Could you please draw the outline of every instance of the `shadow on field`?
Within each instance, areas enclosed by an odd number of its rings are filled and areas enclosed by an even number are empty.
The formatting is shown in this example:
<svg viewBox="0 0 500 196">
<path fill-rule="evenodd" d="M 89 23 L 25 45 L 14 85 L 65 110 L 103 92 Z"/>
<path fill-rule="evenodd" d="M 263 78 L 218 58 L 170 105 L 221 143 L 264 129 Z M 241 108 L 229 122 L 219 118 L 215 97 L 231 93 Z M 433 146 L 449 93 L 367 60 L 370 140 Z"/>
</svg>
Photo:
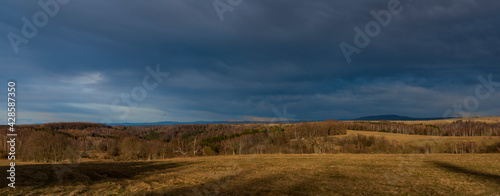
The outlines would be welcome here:
<svg viewBox="0 0 500 196">
<path fill-rule="evenodd" d="M 267 175 L 264 177 L 253 177 L 254 173 L 250 170 L 246 170 L 234 175 L 228 175 L 218 179 L 209 181 L 203 184 L 195 186 L 179 188 L 168 190 L 160 190 L 143 193 L 137 195 L 153 196 L 168 195 L 249 195 L 309 195 L 313 193 L 341 194 L 330 187 L 324 187 L 329 185 L 329 181 L 322 181 L 315 178 L 302 176 L 298 179 L 286 174 L 279 174 Z M 329 177 L 333 180 L 347 180 L 347 177 L 338 175 L 334 176 L 332 175 Z"/>
<path fill-rule="evenodd" d="M 16 186 L 23 187 L 41 188 L 46 186 L 59 185 L 89 185 L 99 182 L 114 181 L 124 179 L 133 179 L 149 173 L 161 171 L 162 173 L 178 171 L 183 166 L 193 164 L 193 162 L 178 162 L 174 163 L 156 162 L 153 161 L 149 162 L 95 162 L 75 164 L 45 164 L 23 165 L 16 166 Z M 0 183 L 4 184 L 8 183 L 6 178 L 1 178 Z M 6 166 L 1 166 L 0 170 L 5 171 L 10 168 Z"/>
<path fill-rule="evenodd" d="M 433 164 L 441 168 L 443 168 L 451 172 L 460 173 L 475 177 L 481 179 L 494 182 L 498 184 L 500 184 L 500 175 L 486 173 L 472 170 L 462 167 L 443 162 L 435 161 L 434 160 Z"/>
</svg>

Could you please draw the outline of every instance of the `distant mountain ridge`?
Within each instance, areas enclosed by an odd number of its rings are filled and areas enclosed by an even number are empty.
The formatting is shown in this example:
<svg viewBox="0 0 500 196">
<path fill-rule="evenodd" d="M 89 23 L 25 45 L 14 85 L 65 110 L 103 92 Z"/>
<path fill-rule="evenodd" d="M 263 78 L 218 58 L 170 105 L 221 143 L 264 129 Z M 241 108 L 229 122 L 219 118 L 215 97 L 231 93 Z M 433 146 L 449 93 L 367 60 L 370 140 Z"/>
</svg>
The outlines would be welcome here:
<svg viewBox="0 0 500 196">
<path fill-rule="evenodd" d="M 415 118 L 406 116 L 392 115 L 376 115 L 372 116 L 369 116 L 361 117 L 353 120 L 375 121 L 384 120 L 390 120 L 388 121 L 395 120 L 411 121 L 426 120 L 436 120 L 447 119 L 451 119 L 449 118 L 438 117 L 428 118 Z"/>
<path fill-rule="evenodd" d="M 170 121 L 137 123 L 109 123 L 106 125 L 114 126 L 118 125 L 123 126 L 136 126 L 157 125 L 167 125 L 190 124 L 223 124 L 254 123 L 287 123 L 285 122 L 293 123 L 309 121 L 315 121 L 313 120 L 291 120 L 287 121 L 204 121 L 182 122 Z M 387 120 L 391 121 L 396 120 L 411 121 L 426 120 L 430 120 L 451 119 L 449 118 L 436 117 L 434 118 L 416 118 L 404 116 L 394 115 L 376 115 L 372 116 L 366 116 L 355 119 L 340 119 L 341 121 L 348 120 L 371 121 Z M 322 121 L 321 119 L 317 121 Z"/>
<path fill-rule="evenodd" d="M 142 123 L 109 123 L 106 125 L 114 126 L 118 125 L 125 126 L 134 126 L 155 125 L 169 125 L 190 124 L 227 124 L 248 123 L 277 123 L 298 122 L 304 122 L 301 120 L 290 120 L 288 121 L 201 121 L 185 122 L 165 121 L 160 122 Z"/>
</svg>

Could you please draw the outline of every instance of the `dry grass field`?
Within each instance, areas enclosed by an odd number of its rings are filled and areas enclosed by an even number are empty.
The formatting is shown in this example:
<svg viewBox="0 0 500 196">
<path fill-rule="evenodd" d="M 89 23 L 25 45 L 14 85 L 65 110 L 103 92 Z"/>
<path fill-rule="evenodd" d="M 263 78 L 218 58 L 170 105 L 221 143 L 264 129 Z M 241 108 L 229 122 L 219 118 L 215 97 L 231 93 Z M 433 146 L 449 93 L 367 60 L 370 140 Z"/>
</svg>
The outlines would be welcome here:
<svg viewBox="0 0 500 196">
<path fill-rule="evenodd" d="M 490 117 L 478 117 L 458 118 L 447 119 L 435 120 L 417 120 L 413 121 L 397 120 L 390 120 L 391 122 L 409 124 L 432 124 L 434 125 L 439 124 L 450 123 L 454 122 L 458 120 L 467 121 L 471 121 L 489 123 L 500 123 L 500 116 L 494 116 Z M 347 122 L 360 122 L 358 121 L 344 121 Z M 380 122 L 378 121 L 368 121 L 371 122 Z"/>
<path fill-rule="evenodd" d="M 500 123 L 500 117 L 496 116 L 492 116 L 494 117 L 472 117 L 468 118 L 448 119 L 438 120 L 418 121 L 390 121 L 393 122 L 409 124 L 434 124 L 451 123 L 458 120 L 467 121 L 472 121 L 490 123 Z"/>
<path fill-rule="evenodd" d="M 473 154 L 463 155 L 441 154 L 411 154 L 407 155 L 369 154 L 338 154 L 334 155 L 256 155 L 177 158 L 160 161 L 122 162 L 113 162 L 109 161 L 95 162 L 87 160 L 79 164 L 54 166 L 46 164 L 18 163 L 17 189 L 5 188 L 0 189 L 0 195 L 212 195 L 216 194 L 225 195 L 500 195 L 500 154 Z M 5 159 L 0 169 L 7 170 Z M 6 180 L 2 179 L 1 183 L 6 184 Z"/>
<path fill-rule="evenodd" d="M 85 159 L 79 164 L 47 164 L 18 162 L 16 168 L 16 189 L 8 188 L 6 177 L 1 178 L 0 183 L 4 184 L 0 190 L 0 195 L 500 195 L 500 153 L 490 154 L 298 154 L 294 155 L 282 154 L 182 157 L 153 161 L 116 162 L 110 159 Z M 336 135 L 327 137 L 346 137 L 353 134 L 382 137 L 390 141 L 418 146 L 429 144 L 437 148 L 449 142 L 467 141 L 490 144 L 500 140 L 500 136 L 470 136 L 470 137 L 410 135 L 381 132 L 347 130 L 347 135 Z M 449 120 L 436 121 L 405 121 L 405 123 L 418 123 L 431 124 L 442 123 Z M 2 159 L 0 163 L 0 168 L 4 171 L 8 170 L 9 161 Z M 473 118 L 482 122 L 496 122 L 498 117 L 489 118 Z"/>
<path fill-rule="evenodd" d="M 414 144 L 419 145 L 427 143 L 435 143 L 433 144 L 450 142 L 465 141 L 475 142 L 479 144 L 484 141 L 486 144 L 490 144 L 500 140 L 500 136 L 470 136 L 466 137 L 454 136 L 438 136 L 416 135 L 411 135 L 392 133 L 380 132 L 366 131 L 362 131 L 348 130 L 346 135 L 355 134 L 359 134 L 369 136 L 373 135 L 374 136 L 379 137 L 383 136 L 390 141 L 395 140 L 399 142 L 404 142 L 408 144 Z M 334 137 L 346 137 L 343 135 L 331 136 Z"/>
</svg>

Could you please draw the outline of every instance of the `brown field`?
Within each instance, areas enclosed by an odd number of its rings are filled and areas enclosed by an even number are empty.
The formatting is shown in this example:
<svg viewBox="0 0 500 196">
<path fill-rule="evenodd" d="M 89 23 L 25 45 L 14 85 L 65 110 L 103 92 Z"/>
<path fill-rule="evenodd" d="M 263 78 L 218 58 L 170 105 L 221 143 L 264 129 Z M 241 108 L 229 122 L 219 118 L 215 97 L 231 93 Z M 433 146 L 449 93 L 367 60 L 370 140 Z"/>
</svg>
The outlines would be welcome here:
<svg viewBox="0 0 500 196">
<path fill-rule="evenodd" d="M 17 189 L 5 188 L 0 189 L 0 195 L 211 195 L 215 194 L 226 195 L 500 195 L 500 154 L 468 154 L 464 155 L 442 154 L 411 154 L 405 155 L 373 154 L 335 154 L 333 155 L 255 155 L 176 158 L 159 161 L 121 162 L 104 161 L 98 162 L 86 160 L 78 164 L 53 166 L 49 164 L 18 163 L 17 169 Z M 3 160 L 1 170 L 7 170 L 7 161 Z M 0 182 L 6 185 L 6 179 Z"/>
<path fill-rule="evenodd" d="M 182 157 L 153 161 L 132 161 L 116 162 L 110 159 L 84 159 L 80 164 L 47 164 L 18 162 L 16 168 L 16 189 L 8 188 L 6 178 L 2 177 L 0 181 L 3 185 L 0 191 L 0 195 L 500 195 L 500 153 L 489 154 L 299 154 L 293 155 L 275 154 L 216 156 Z M 418 146 L 429 144 L 438 149 L 448 142 L 469 141 L 479 144 L 491 144 L 499 140 L 500 136 L 469 136 L 469 137 L 410 135 L 381 132 L 359 131 L 348 130 L 347 135 L 355 134 L 382 136 L 388 140 Z M 473 120 L 490 123 L 498 123 L 499 117 L 471 118 Z M 413 123 L 434 124 L 458 120 L 421 121 L 403 121 L 409 124 Z M 0 158 L 0 169 L 4 171 L 8 170 L 8 161 Z M 346 135 L 335 135 L 330 137 L 346 137 Z"/>
<path fill-rule="evenodd" d="M 419 121 L 390 121 L 393 122 L 409 124 L 434 124 L 451 123 L 458 120 L 469 121 L 467 120 L 472 121 L 490 123 L 500 123 L 500 117 L 496 116 L 492 116 L 494 117 L 477 117 L 463 118 L 447 119 L 443 120 L 439 120 Z"/>
<path fill-rule="evenodd" d="M 408 144 L 414 144 L 419 145 L 427 143 L 436 143 L 434 144 L 450 142 L 465 141 L 475 142 L 479 144 L 484 141 L 486 144 L 490 144 L 500 139 L 500 136 L 470 136 L 466 137 L 454 136 L 438 136 L 416 135 L 411 135 L 392 133 L 380 132 L 366 131 L 362 131 L 348 130 L 346 135 L 355 134 L 359 134 L 369 136 L 373 135 L 378 137 L 382 136 L 390 141 L 395 140 L 399 142 L 404 142 Z M 334 137 L 346 137 L 343 135 L 331 136 Z"/>
</svg>

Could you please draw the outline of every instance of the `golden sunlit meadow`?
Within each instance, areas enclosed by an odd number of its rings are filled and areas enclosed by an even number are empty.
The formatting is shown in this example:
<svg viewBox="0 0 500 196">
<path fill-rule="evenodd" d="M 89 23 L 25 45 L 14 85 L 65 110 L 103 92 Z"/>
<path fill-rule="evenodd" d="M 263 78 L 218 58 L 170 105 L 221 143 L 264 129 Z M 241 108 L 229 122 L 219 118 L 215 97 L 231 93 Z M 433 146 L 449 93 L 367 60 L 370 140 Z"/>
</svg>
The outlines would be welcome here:
<svg viewBox="0 0 500 196">
<path fill-rule="evenodd" d="M 500 136 L 471 136 L 467 137 L 453 136 L 438 136 L 416 135 L 411 135 L 381 132 L 363 131 L 348 130 L 346 135 L 357 134 L 369 136 L 384 137 L 390 141 L 395 140 L 399 142 L 404 142 L 407 144 L 412 144 L 419 145 L 427 143 L 442 144 L 448 142 L 454 142 L 461 141 L 468 142 L 470 141 L 478 143 L 484 142 L 488 144 L 492 143 L 500 139 Z M 334 137 L 346 137 L 343 135 L 331 136 Z"/>
<path fill-rule="evenodd" d="M 371 195 L 389 194 L 406 195 L 500 195 L 500 154 L 469 154 L 463 155 L 441 154 L 410 154 L 406 155 L 382 154 L 336 154 L 334 155 L 253 155 L 176 158 L 160 161 L 120 162 L 102 161 L 85 161 L 79 164 L 65 165 L 59 180 L 51 164 L 20 163 L 18 167 L 18 182 L 16 189 L 4 188 L 0 190 L 1 195 L 174 195 L 205 195 L 210 194 L 233 195 Z M 6 170 L 6 161 L 2 161 L 2 169 Z M 1 183 L 8 183 L 4 179 Z"/>
<path fill-rule="evenodd" d="M 389 154 L 372 148 L 360 154 L 343 154 L 339 150 L 343 146 L 336 146 L 329 155 L 320 151 L 315 154 L 262 154 L 255 150 L 255 155 L 231 155 L 207 156 L 206 154 L 195 156 L 187 154 L 171 158 L 137 161 L 114 159 L 107 153 L 95 150 L 91 156 L 83 158 L 80 163 L 65 164 L 70 160 L 62 160 L 56 164 L 50 164 L 31 162 L 16 162 L 16 189 L 7 188 L 7 179 L 0 180 L 5 186 L 0 191 L 0 195 L 500 195 L 500 153 L 439 154 L 448 146 L 463 143 L 474 143 L 482 146 L 489 145 L 493 146 L 500 140 L 500 136 L 443 136 L 402 134 L 378 131 L 347 130 L 344 134 L 323 136 L 319 142 L 343 141 L 357 136 L 383 138 L 395 146 L 431 146 L 430 151 L 419 151 L 417 147 L 412 151 Z M 1 159 L 0 168 L 5 171 L 9 169 L 9 160 Z M 308 141 L 298 136 L 298 139 L 291 139 L 290 143 L 304 141 Z M 143 143 L 126 143 L 125 148 Z M 347 147 L 354 147 L 362 143 L 348 143 Z M 431 124 L 442 121 L 424 121 Z M 416 122 L 404 121 L 409 124 Z M 292 125 L 283 125 L 288 128 Z M 319 138 L 308 138 L 312 140 Z"/>
</svg>

